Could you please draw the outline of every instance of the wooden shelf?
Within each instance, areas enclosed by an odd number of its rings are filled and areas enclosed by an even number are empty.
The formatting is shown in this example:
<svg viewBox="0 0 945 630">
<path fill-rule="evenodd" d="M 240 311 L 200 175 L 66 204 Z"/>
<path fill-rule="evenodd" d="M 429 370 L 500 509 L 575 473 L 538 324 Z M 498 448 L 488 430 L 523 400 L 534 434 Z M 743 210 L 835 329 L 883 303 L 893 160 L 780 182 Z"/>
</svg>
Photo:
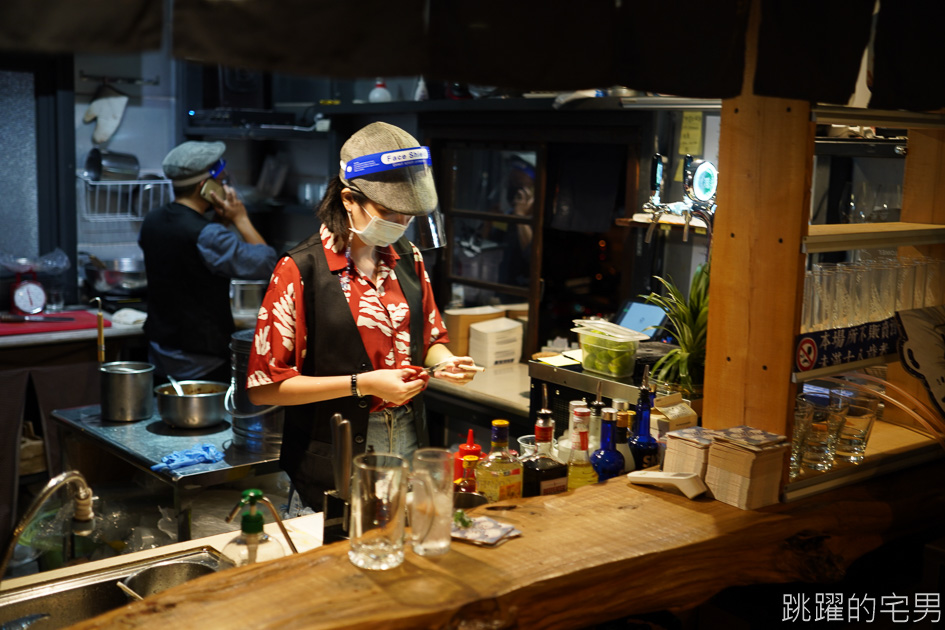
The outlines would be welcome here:
<svg viewBox="0 0 945 630">
<path fill-rule="evenodd" d="M 616 225 L 626 226 L 633 224 L 646 226 L 652 224 L 652 215 L 648 213 L 636 213 L 630 218 L 620 218 L 616 219 Z M 670 214 L 665 214 L 660 217 L 659 224 L 680 227 L 684 227 L 685 223 L 683 217 Z M 697 217 L 693 217 L 690 221 L 690 229 L 699 229 L 702 233 L 707 229 L 704 221 Z"/>
<path fill-rule="evenodd" d="M 814 225 L 809 226 L 809 234 L 802 239 L 802 252 L 813 253 L 884 247 L 885 248 L 910 245 L 928 245 L 945 243 L 945 225 L 896 222 L 886 223 L 842 224 Z"/>
<path fill-rule="evenodd" d="M 789 502 L 836 488 L 857 483 L 869 478 L 943 458 L 945 454 L 934 438 L 918 430 L 882 421 L 875 421 L 868 445 L 865 460 L 859 464 L 841 463 L 829 471 L 816 472 L 803 469 L 799 477 L 785 486 L 783 493 L 783 502 Z"/>
</svg>

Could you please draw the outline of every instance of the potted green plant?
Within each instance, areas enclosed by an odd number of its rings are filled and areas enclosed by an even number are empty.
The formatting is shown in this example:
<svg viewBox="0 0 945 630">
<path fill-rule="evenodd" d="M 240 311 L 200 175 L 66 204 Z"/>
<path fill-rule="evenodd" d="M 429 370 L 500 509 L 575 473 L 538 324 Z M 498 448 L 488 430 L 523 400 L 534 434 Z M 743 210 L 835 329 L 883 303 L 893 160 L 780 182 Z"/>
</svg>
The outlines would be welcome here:
<svg viewBox="0 0 945 630">
<path fill-rule="evenodd" d="M 665 289 L 666 295 L 654 293 L 642 297 L 649 303 L 657 305 L 665 312 L 667 320 L 666 325 L 657 327 L 672 335 L 679 347 L 671 350 L 654 364 L 652 374 L 655 379 L 665 383 L 678 385 L 687 397 L 700 397 L 704 378 L 709 296 L 709 263 L 704 263 L 698 266 L 692 278 L 688 299 L 673 281 L 655 276 Z"/>
</svg>

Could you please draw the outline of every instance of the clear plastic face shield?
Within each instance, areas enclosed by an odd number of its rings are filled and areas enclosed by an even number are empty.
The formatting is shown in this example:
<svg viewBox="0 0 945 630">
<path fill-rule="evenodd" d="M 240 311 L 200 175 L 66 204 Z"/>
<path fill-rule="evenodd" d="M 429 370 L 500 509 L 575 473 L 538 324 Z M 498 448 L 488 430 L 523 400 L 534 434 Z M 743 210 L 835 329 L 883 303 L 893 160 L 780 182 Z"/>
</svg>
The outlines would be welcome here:
<svg viewBox="0 0 945 630">
<path fill-rule="evenodd" d="M 421 251 L 432 250 L 445 246 L 446 241 L 443 220 L 437 202 L 429 147 L 415 147 L 363 156 L 341 163 L 343 181 L 347 179 L 349 187 L 388 211 L 412 218 L 404 235 Z M 433 210 L 425 214 L 421 209 L 433 206 Z M 398 209 L 410 209 L 401 213 Z"/>
</svg>

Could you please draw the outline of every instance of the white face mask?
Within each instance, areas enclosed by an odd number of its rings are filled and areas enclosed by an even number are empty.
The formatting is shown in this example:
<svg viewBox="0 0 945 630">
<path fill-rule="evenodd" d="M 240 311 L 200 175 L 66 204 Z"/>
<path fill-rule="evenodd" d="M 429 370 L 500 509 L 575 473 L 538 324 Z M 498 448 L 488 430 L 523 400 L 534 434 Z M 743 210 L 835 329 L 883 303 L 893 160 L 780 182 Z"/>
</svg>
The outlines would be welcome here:
<svg viewBox="0 0 945 630">
<path fill-rule="evenodd" d="M 353 220 L 350 229 L 355 235 L 356 233 L 365 244 L 375 247 L 385 247 L 397 241 L 405 232 L 413 218 L 406 224 L 402 224 L 384 220 L 370 214 L 359 204 L 362 210 L 371 217 L 369 224 L 362 230 L 358 230 L 353 227 Z M 349 214 L 349 221 L 351 221 L 350 212 Z"/>
</svg>

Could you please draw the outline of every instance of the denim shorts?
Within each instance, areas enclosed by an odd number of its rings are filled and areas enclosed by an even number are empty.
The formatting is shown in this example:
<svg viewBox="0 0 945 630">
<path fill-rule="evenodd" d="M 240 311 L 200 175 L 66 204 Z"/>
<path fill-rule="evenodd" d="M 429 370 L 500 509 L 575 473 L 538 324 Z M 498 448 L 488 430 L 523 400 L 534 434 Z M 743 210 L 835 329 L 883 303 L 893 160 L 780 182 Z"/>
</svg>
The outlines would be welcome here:
<svg viewBox="0 0 945 630">
<path fill-rule="evenodd" d="M 366 440 L 366 445 L 374 448 L 375 452 L 393 453 L 402 456 L 409 461 L 413 453 L 418 447 L 416 425 L 414 421 L 413 406 L 408 403 L 407 405 L 370 412 Z"/>
</svg>

